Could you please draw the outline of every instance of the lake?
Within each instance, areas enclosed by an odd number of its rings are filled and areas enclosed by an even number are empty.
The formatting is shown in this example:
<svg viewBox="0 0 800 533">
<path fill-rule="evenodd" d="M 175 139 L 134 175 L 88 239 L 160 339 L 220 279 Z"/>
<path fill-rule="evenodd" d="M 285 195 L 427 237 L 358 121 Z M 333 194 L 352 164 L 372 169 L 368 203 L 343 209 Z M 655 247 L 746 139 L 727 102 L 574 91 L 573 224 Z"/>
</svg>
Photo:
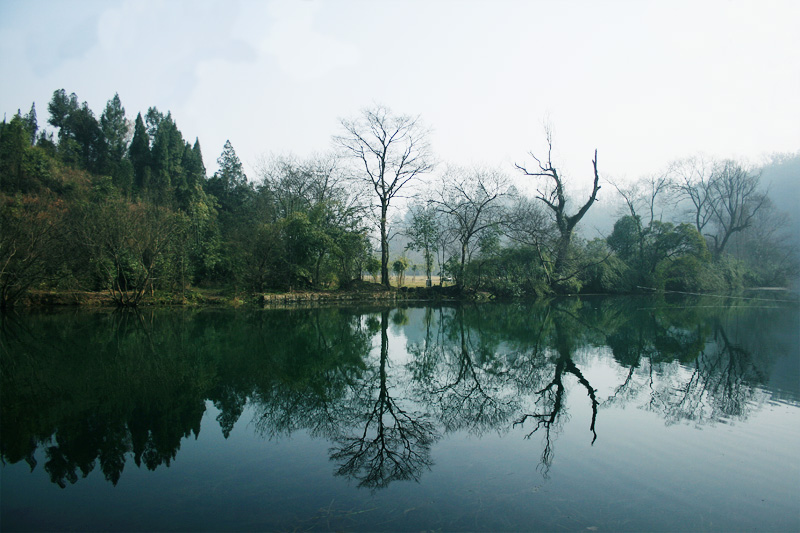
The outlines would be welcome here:
<svg viewBox="0 0 800 533">
<path fill-rule="evenodd" d="M 384 307 L 327 307 L 289 310 L 147 309 L 136 312 L 70 310 L 2 314 L 0 452 L 2 459 L 0 527 L 3 531 L 367 530 L 684 531 L 800 531 L 800 311 L 786 296 L 764 294 L 756 298 L 685 297 L 567 298 L 538 303 Z"/>
</svg>

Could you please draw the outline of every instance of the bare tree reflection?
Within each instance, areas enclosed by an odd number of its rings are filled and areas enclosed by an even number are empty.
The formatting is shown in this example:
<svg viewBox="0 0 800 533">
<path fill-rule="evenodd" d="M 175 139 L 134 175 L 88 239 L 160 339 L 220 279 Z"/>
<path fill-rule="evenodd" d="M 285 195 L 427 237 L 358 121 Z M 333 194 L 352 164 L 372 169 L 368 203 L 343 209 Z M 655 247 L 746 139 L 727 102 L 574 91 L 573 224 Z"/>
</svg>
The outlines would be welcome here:
<svg viewBox="0 0 800 533">
<path fill-rule="evenodd" d="M 423 471 L 433 465 L 430 456 L 431 446 L 439 437 L 434 426 L 425 414 L 413 411 L 410 407 L 405 407 L 396 399 L 392 397 L 388 382 L 388 334 L 389 310 L 381 312 L 381 338 L 380 359 L 376 379 L 365 379 L 355 395 L 365 399 L 364 405 L 369 408 L 358 417 L 358 434 L 342 434 L 333 439 L 335 445 L 330 452 L 331 459 L 339 464 L 335 474 L 358 480 L 359 487 L 382 488 L 397 480 L 413 480 L 418 481 Z"/>
<path fill-rule="evenodd" d="M 760 387 L 768 381 L 769 361 L 777 350 L 757 340 L 745 341 L 746 336 L 760 335 L 759 327 L 745 322 L 742 317 L 756 318 L 764 313 L 718 308 L 706 316 L 697 316 L 697 310 L 693 308 L 691 320 L 682 320 L 674 316 L 668 318 L 651 314 L 648 320 L 637 323 L 638 335 L 632 336 L 630 327 L 624 327 L 614 335 L 638 338 L 637 351 L 625 358 L 628 368 L 624 380 L 604 403 L 606 407 L 622 403 L 639 403 L 641 408 L 657 413 L 669 424 L 688 422 L 699 425 L 716 422 L 725 419 L 746 419 L 753 407 L 764 400 L 765 394 Z M 727 332 L 726 317 L 729 313 L 736 317 L 735 330 L 741 340 L 733 340 Z M 613 346 L 617 341 L 611 337 L 608 342 Z M 757 352 L 768 352 L 759 358 Z"/>
<path fill-rule="evenodd" d="M 452 309 L 446 316 L 440 308 L 438 318 L 435 322 L 433 313 L 425 313 L 426 336 L 424 342 L 413 344 L 408 347 L 414 358 L 409 365 L 414 375 L 416 388 L 423 402 L 433 407 L 433 411 L 446 432 L 464 429 L 479 435 L 487 430 L 505 429 L 507 423 L 519 407 L 519 396 L 514 389 L 514 376 L 506 357 L 498 352 L 497 345 L 492 343 L 479 327 L 468 327 L 463 307 Z"/>
<path fill-rule="evenodd" d="M 540 468 L 543 476 L 547 478 L 554 456 L 553 443 L 555 437 L 567 417 L 564 394 L 566 390 L 564 379 L 567 375 L 572 375 L 585 390 L 590 402 L 592 413 L 590 425 L 593 445 L 598 437 L 595 428 L 599 402 L 596 396 L 596 391 L 585 377 L 572 359 L 575 339 L 575 330 L 568 327 L 568 322 L 572 319 L 566 314 L 561 314 L 554 319 L 556 358 L 553 367 L 552 379 L 542 388 L 536 391 L 534 400 L 535 410 L 531 413 L 524 413 L 513 424 L 523 426 L 529 421 L 535 424 L 525 438 L 529 438 L 542 429 L 544 433 L 544 445 L 540 462 Z"/>
</svg>

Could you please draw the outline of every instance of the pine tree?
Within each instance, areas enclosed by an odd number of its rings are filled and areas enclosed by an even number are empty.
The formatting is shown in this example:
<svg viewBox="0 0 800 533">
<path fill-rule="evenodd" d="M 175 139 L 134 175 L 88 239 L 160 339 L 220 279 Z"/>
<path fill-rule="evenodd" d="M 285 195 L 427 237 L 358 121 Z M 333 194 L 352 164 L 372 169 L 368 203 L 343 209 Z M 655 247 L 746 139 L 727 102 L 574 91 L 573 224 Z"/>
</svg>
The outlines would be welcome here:
<svg viewBox="0 0 800 533">
<path fill-rule="evenodd" d="M 165 119 L 163 113 L 159 112 L 156 107 L 150 107 L 147 112 L 145 116 L 145 122 L 147 126 L 147 132 L 150 138 L 151 142 L 154 142 L 156 134 L 161 123 Z"/>
<path fill-rule="evenodd" d="M 64 89 L 54 91 L 51 101 L 48 106 L 48 110 L 50 114 L 49 123 L 55 127 L 60 128 L 64 127 L 67 117 L 73 112 L 79 108 L 77 96 L 73 93 L 68 97 Z"/>
<path fill-rule="evenodd" d="M 100 119 L 101 128 L 106 140 L 112 161 L 117 162 L 121 161 L 124 156 L 127 149 L 128 135 L 131 126 L 125 116 L 125 110 L 122 106 L 118 93 L 115 93 L 114 97 L 107 102 L 105 109 Z"/>
<path fill-rule="evenodd" d="M 199 163 L 199 167 L 197 168 L 198 176 L 201 177 L 201 181 L 204 181 L 206 178 L 206 169 L 203 162 L 203 158 L 200 143 L 197 137 L 192 148 L 192 150 L 195 156 L 195 161 Z"/>
<path fill-rule="evenodd" d="M 7 124 L 4 120 L 0 128 L 0 190 L 8 192 L 14 192 L 25 189 L 23 182 L 23 164 L 27 147 L 28 134 L 24 120 L 18 113 Z"/>
<path fill-rule="evenodd" d="M 59 128 L 59 135 L 58 152 L 63 161 L 74 164 L 93 172 L 102 172 L 106 170 L 107 149 L 104 136 L 99 123 L 85 101 L 79 106 L 77 96 L 73 93 L 68 96 L 63 88 L 54 92 L 52 99 L 48 106 L 50 113 L 49 124 Z"/>
<path fill-rule="evenodd" d="M 219 171 L 214 175 L 219 176 L 226 190 L 231 191 L 240 186 L 246 185 L 247 178 L 243 170 L 243 166 L 237 155 L 230 141 L 226 140 L 222 153 L 217 160 L 219 167 Z"/>
<path fill-rule="evenodd" d="M 182 164 L 185 147 L 185 143 L 182 136 L 169 112 L 159 123 L 151 149 L 152 175 L 151 191 L 158 202 L 167 203 L 171 201 L 173 193 L 177 190 L 186 190 L 185 176 Z"/>
<path fill-rule="evenodd" d="M 188 142 L 184 151 L 182 164 L 186 179 L 187 185 L 192 188 L 198 186 L 202 186 L 206 178 L 206 170 L 202 159 L 202 155 L 200 147 L 199 140 L 196 139 L 193 147 Z"/>
<path fill-rule="evenodd" d="M 150 150 L 149 137 L 144 124 L 141 113 L 138 113 L 136 118 L 134 128 L 134 134 L 129 148 L 128 155 L 133 167 L 134 181 L 135 187 L 141 192 L 149 187 L 150 165 Z"/>
<path fill-rule="evenodd" d="M 30 135 L 30 141 L 32 147 L 35 144 L 37 136 L 38 128 L 37 116 L 35 107 L 35 103 L 32 103 L 31 109 L 23 118 L 27 129 Z"/>
<path fill-rule="evenodd" d="M 224 145 L 223 152 L 217 160 L 219 169 L 207 182 L 207 191 L 219 200 L 222 211 L 233 212 L 245 202 L 247 195 L 251 190 L 247 182 L 247 178 L 243 170 L 243 166 L 236 153 L 231 143 L 228 139 Z"/>
</svg>

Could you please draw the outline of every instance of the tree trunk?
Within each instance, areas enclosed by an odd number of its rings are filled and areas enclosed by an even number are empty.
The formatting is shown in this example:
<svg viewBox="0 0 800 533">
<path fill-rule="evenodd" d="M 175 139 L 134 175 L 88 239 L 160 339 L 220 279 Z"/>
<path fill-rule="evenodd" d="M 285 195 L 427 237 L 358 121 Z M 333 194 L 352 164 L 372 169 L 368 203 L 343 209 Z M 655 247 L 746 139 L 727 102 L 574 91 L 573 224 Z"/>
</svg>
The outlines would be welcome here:
<svg viewBox="0 0 800 533">
<path fill-rule="evenodd" d="M 461 249 L 461 258 L 459 271 L 457 277 L 457 287 L 460 292 L 464 287 L 465 268 L 466 252 L 466 242 L 462 242 Z"/>
<path fill-rule="evenodd" d="M 555 282 L 557 283 L 563 279 L 565 273 L 565 269 L 571 241 L 572 232 L 570 231 L 561 235 L 558 242 L 553 274 L 554 274 Z"/>
<path fill-rule="evenodd" d="M 389 246 L 387 232 L 387 215 L 388 205 L 382 202 L 381 209 L 380 231 L 381 233 L 381 282 L 386 288 L 390 288 L 389 266 Z"/>
</svg>

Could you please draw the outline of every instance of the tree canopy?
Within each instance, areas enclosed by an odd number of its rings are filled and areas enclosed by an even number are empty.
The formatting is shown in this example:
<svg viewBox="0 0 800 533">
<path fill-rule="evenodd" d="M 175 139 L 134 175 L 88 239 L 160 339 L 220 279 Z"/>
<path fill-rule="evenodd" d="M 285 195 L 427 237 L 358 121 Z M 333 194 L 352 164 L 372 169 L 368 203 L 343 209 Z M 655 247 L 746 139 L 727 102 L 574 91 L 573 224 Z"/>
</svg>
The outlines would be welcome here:
<svg viewBox="0 0 800 533">
<path fill-rule="evenodd" d="M 340 132 L 332 137 L 336 151 L 300 158 L 286 153 L 263 160 L 250 178 L 229 139 L 222 147 L 214 174 L 208 176 L 199 138 L 187 142 L 172 113 L 152 107 L 130 119 L 118 93 L 109 99 L 99 117 L 75 94 L 59 88 L 47 104 L 49 129 L 40 129 L 35 104 L 0 124 L 0 282 L 1 306 L 10 306 L 34 289 L 106 291 L 121 305 L 132 305 L 161 293 L 183 298 L 195 288 L 212 287 L 253 294 L 271 290 L 347 288 L 370 273 L 389 288 L 393 269 L 397 286 L 405 284 L 408 266 L 422 264 L 428 279 L 454 277 L 458 291 L 485 291 L 500 297 L 535 296 L 564 292 L 632 292 L 643 290 L 718 291 L 757 285 L 787 285 L 800 274 L 797 246 L 785 230 L 786 220 L 761 182 L 761 172 L 741 162 L 694 157 L 675 162 L 662 172 L 625 185 L 610 180 L 623 209 L 610 234 L 586 242 L 577 227 L 598 199 L 602 181 L 594 152 L 589 195 L 572 208 L 566 181 L 551 159 L 552 137 L 547 133 L 548 157 L 533 156 L 536 166 L 515 165 L 537 192 L 523 195 L 501 168 L 447 166 L 437 174 L 427 129 L 419 118 L 376 106 L 340 123 Z M 390 263 L 390 239 L 397 234 L 401 241 Z"/>
</svg>

